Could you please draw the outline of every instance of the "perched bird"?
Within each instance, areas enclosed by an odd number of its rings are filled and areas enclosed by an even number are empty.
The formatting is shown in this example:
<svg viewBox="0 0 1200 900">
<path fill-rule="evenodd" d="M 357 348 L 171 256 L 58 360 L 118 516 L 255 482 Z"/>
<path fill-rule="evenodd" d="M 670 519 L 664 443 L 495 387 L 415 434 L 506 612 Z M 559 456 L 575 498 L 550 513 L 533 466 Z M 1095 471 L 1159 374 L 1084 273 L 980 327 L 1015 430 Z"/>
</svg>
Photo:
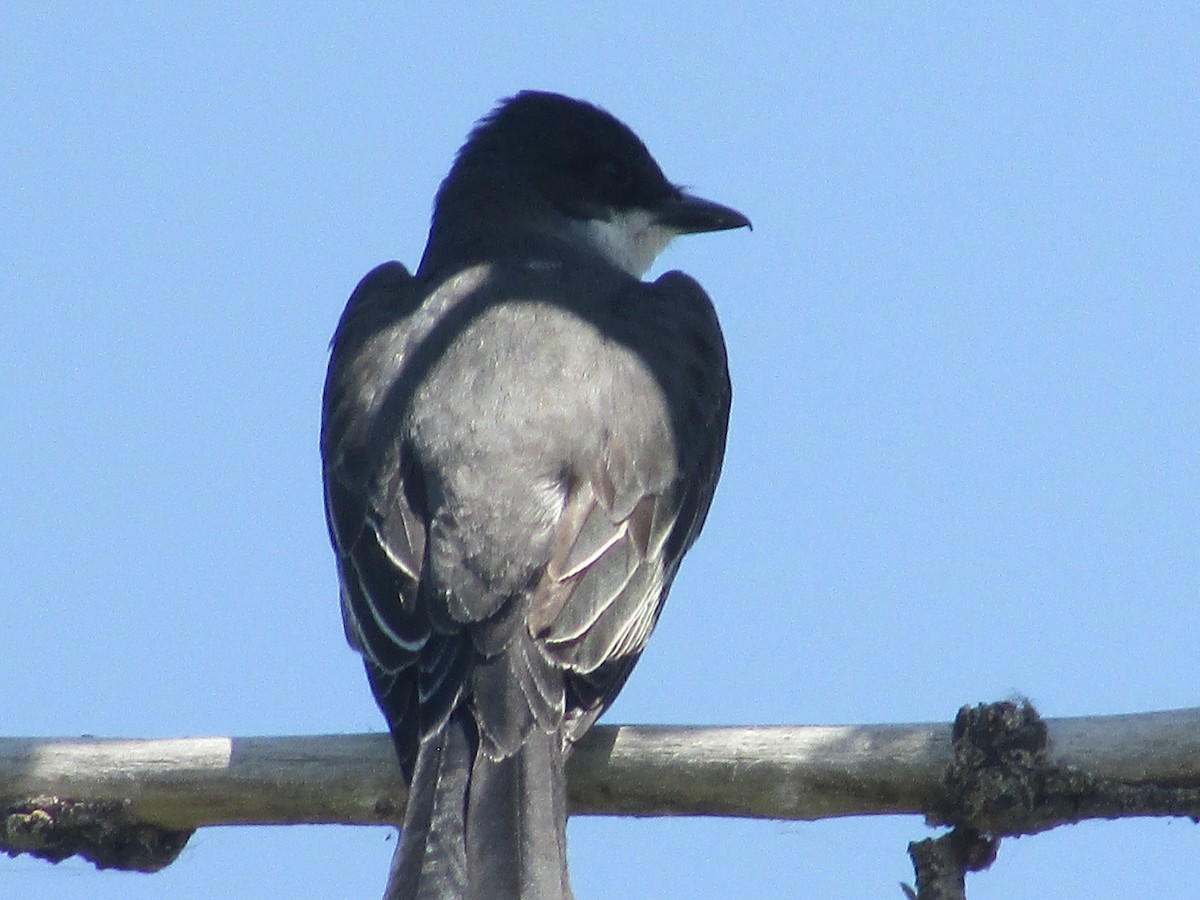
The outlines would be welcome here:
<svg viewBox="0 0 1200 900">
<path fill-rule="evenodd" d="M 749 226 L 743 214 L 686 193 L 667 179 L 642 142 L 627 126 L 595 106 L 556 94 L 527 91 L 503 101 L 474 128 L 437 193 L 427 246 L 415 276 L 395 261 L 374 268 L 354 290 L 335 332 L 324 395 L 321 440 L 327 519 L 337 559 L 346 636 L 364 658 L 370 685 L 386 719 L 411 791 L 385 897 L 557 900 L 571 897 L 565 849 L 565 757 L 621 689 L 656 623 L 678 565 L 704 523 L 721 466 L 731 397 L 725 349 L 712 303 L 695 280 L 674 271 L 646 284 L 640 277 L 674 236 Z"/>
</svg>

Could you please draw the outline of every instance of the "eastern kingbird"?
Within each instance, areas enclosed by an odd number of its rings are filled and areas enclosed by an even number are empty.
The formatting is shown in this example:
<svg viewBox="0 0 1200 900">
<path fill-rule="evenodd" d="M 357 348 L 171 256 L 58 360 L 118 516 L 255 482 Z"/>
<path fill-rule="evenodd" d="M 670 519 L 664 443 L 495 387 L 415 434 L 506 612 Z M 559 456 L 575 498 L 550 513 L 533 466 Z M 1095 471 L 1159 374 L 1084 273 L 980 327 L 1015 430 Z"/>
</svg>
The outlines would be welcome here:
<svg viewBox="0 0 1200 900">
<path fill-rule="evenodd" d="M 565 852 L 565 757 L 622 687 L 656 623 L 678 565 L 703 525 L 721 467 L 731 395 L 723 339 L 712 304 L 698 282 L 676 271 L 645 284 L 640 278 L 673 237 L 749 226 L 742 213 L 686 193 L 667 179 L 642 142 L 626 125 L 592 105 L 556 94 L 526 91 L 502 102 L 474 128 L 437 193 L 427 246 L 415 276 L 395 261 L 376 267 L 355 288 L 335 332 L 324 394 L 321 442 L 327 519 L 337 559 L 345 634 L 364 659 L 371 687 L 386 719 L 411 791 L 385 897 L 562 900 L 571 896 Z"/>
</svg>

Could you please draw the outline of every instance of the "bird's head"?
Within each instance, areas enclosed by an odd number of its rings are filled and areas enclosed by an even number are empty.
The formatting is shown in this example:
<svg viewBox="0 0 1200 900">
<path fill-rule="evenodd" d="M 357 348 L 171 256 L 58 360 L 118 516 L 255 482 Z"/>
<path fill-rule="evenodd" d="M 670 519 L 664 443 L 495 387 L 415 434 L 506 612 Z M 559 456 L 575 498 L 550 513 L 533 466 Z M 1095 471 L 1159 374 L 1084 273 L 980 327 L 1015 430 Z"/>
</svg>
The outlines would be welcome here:
<svg viewBox="0 0 1200 900">
<path fill-rule="evenodd" d="M 691 195 L 668 180 L 639 137 L 618 119 L 591 104 L 553 93 L 525 91 L 502 102 L 475 126 L 438 193 L 434 217 L 435 230 L 449 208 L 462 215 L 477 215 L 483 205 L 505 225 L 530 225 L 588 245 L 618 266 L 640 278 L 674 236 L 750 226 L 749 220 L 734 209 Z"/>
</svg>

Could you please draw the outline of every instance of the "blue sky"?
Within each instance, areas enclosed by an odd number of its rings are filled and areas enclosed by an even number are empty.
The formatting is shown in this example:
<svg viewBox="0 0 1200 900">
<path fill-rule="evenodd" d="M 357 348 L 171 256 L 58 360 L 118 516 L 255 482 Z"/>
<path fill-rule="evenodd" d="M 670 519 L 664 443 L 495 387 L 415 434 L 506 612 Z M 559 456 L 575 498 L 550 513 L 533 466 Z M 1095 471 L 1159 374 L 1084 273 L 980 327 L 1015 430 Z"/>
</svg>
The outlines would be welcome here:
<svg viewBox="0 0 1200 900">
<path fill-rule="evenodd" d="M 316 434 L 327 341 L 350 288 L 380 260 L 418 261 L 433 193 L 473 120 L 523 86 L 560 90 L 606 106 L 642 135 L 670 177 L 750 215 L 756 230 L 680 239 L 655 267 L 693 273 L 715 298 L 729 346 L 736 395 L 726 467 L 706 531 L 685 564 L 651 646 L 607 721 L 679 723 L 844 723 L 949 720 L 961 704 L 1025 693 L 1050 717 L 1195 706 L 1200 585 L 1200 15 L 1194 5 L 690 4 L 495 4 L 485 11 L 445 4 L 127 4 L 14 4 L 0 10 L 0 315 L 0 419 L 0 606 L 4 618 L 4 734 L 157 736 L 365 731 L 382 727 L 355 656 L 343 643 L 320 497 Z M 569 837 L 577 896 L 587 898 L 894 897 L 910 873 L 905 844 L 928 833 L 916 817 L 798 824 L 701 820 L 573 820 Z M 42 898 L 376 897 L 394 842 L 388 829 L 305 828 L 202 830 L 175 865 L 154 877 L 94 872 L 88 865 L 0 859 L 0 896 Z M 971 878 L 971 900 L 1070 896 L 1191 898 L 1200 875 L 1200 831 L 1177 822 L 1095 823 L 1004 844 L 993 871 Z"/>
</svg>

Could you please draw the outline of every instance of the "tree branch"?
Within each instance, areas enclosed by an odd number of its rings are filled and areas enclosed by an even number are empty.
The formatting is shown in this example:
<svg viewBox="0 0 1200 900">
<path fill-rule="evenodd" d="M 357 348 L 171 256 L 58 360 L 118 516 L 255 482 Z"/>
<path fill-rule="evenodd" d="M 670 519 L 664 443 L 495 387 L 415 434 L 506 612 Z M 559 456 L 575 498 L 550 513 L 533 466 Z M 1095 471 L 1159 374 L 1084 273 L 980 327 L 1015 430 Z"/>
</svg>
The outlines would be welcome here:
<svg viewBox="0 0 1200 900">
<path fill-rule="evenodd" d="M 155 868 L 196 827 L 229 824 L 388 824 L 402 819 L 405 790 L 386 735 L 211 738 L 154 740 L 6 738 L 0 747 L 0 849 L 60 858 L 78 850 L 47 840 L 64 818 L 81 834 L 112 844 L 110 830 L 131 847 L 132 868 Z M 722 728 L 643 726 L 597 727 L 579 745 L 568 766 L 571 812 L 586 815 L 706 815 L 808 820 L 849 815 L 922 814 L 935 824 L 971 825 L 971 814 L 948 786 L 947 774 L 955 760 L 954 729 L 948 724 Z M 985 821 L 982 831 L 1019 834 L 1089 817 L 1200 815 L 1200 708 L 1134 715 L 1046 720 L 1048 739 L 1036 761 L 1039 771 L 1070 775 L 1067 785 L 1085 782 L 1090 791 L 1083 800 L 1029 823 Z M 126 866 L 120 853 L 97 864 Z"/>
</svg>

